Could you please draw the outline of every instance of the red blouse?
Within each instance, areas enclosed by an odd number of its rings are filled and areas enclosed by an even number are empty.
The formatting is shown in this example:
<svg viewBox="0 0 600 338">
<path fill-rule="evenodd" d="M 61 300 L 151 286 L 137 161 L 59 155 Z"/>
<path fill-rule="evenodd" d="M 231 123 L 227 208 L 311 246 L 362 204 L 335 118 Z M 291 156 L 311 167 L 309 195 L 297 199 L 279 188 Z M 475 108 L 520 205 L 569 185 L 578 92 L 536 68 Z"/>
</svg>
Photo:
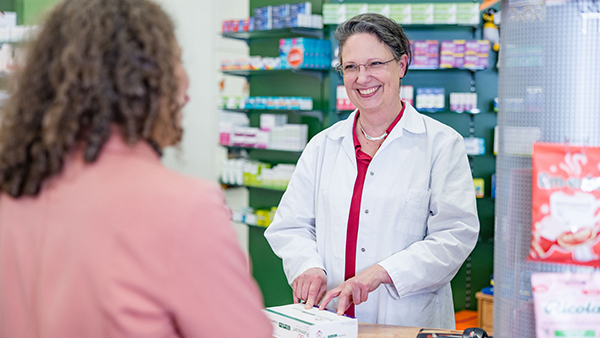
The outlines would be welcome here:
<svg viewBox="0 0 600 338">
<path fill-rule="evenodd" d="M 371 156 L 361 150 L 361 146 L 356 133 L 356 125 L 360 112 L 357 112 L 353 127 L 353 137 L 356 155 L 357 167 L 358 172 L 353 191 L 349 214 L 346 241 L 345 279 L 345 281 L 355 276 L 355 267 L 357 240 L 359 223 L 360 209 L 363 188 L 367 170 L 372 158 Z M 388 136 L 400 120 L 404 111 L 404 104 L 401 111 L 392 123 L 386 130 Z M 355 318 L 354 307 L 352 303 L 345 314 Z"/>
</svg>

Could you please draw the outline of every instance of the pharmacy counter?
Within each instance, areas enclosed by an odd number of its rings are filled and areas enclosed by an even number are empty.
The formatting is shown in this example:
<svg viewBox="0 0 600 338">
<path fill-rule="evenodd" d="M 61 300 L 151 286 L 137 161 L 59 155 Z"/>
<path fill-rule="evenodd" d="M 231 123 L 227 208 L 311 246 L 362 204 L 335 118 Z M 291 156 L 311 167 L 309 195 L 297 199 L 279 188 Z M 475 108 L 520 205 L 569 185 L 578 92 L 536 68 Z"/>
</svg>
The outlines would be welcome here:
<svg viewBox="0 0 600 338">
<path fill-rule="evenodd" d="M 421 328 L 417 327 L 409 327 L 378 324 L 364 323 L 359 323 L 358 334 L 358 338 L 416 338 Z M 433 330 L 424 331 L 424 333 L 428 333 L 435 332 L 436 334 L 445 333 L 453 333 L 462 336 L 462 331 L 445 330 L 437 329 Z"/>
<path fill-rule="evenodd" d="M 363 323 L 359 323 L 358 338 L 416 338 L 421 328 L 415 327 L 410 327 L 387 325 L 377 324 Z M 459 335 L 463 335 L 461 331 L 442 330 L 435 330 L 436 333 L 455 333 Z"/>
</svg>

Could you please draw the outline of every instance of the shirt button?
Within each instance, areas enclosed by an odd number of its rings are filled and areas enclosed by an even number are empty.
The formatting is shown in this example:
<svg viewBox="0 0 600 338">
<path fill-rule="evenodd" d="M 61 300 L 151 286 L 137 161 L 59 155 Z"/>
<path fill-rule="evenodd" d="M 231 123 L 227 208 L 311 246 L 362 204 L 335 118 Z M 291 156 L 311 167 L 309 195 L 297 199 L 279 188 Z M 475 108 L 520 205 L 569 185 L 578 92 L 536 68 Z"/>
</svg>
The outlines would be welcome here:
<svg viewBox="0 0 600 338">
<path fill-rule="evenodd" d="M 365 209 L 365 213 L 368 214 L 369 212 L 369 210 L 367 209 Z"/>
<path fill-rule="evenodd" d="M 361 248 L 361 252 L 365 252 L 365 248 Z"/>
<path fill-rule="evenodd" d="M 370 175 L 373 176 L 374 174 L 373 170 L 372 172 L 371 170 Z"/>
</svg>

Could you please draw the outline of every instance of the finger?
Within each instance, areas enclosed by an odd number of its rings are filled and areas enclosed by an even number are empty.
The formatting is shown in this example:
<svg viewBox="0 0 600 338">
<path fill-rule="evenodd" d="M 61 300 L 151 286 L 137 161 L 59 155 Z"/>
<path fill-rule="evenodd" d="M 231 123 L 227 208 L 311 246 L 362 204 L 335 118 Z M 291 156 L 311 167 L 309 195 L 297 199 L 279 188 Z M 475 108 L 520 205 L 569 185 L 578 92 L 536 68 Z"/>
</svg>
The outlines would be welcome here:
<svg viewBox="0 0 600 338">
<path fill-rule="evenodd" d="M 317 295 L 318 297 L 319 292 L 322 287 L 322 283 L 320 279 L 316 281 L 312 282 L 309 288 L 308 296 L 307 301 L 305 308 L 308 309 L 312 308 L 314 304 L 318 302 Z"/>
<path fill-rule="evenodd" d="M 369 292 L 366 289 L 365 291 L 361 293 L 361 302 L 366 302 L 368 299 Z"/>
<path fill-rule="evenodd" d="M 308 297 L 309 287 L 310 287 L 310 283 L 306 281 L 305 280 L 302 284 L 301 289 L 299 296 L 300 299 L 304 301 L 307 301 Z"/>
<path fill-rule="evenodd" d="M 321 301 L 324 295 L 327 291 L 327 287 L 326 284 L 323 284 L 320 289 L 316 299 L 316 304 L 319 304 Z"/>
<path fill-rule="evenodd" d="M 294 304 L 300 303 L 299 302 L 299 298 L 297 296 L 297 279 L 295 279 L 292 284 L 293 296 L 293 300 Z"/>
<path fill-rule="evenodd" d="M 337 314 L 341 316 L 341 314 L 342 316 L 345 312 L 349 307 L 351 303 L 351 299 L 349 299 L 349 295 L 342 293 L 339 297 L 339 301 L 337 310 Z"/>
<path fill-rule="evenodd" d="M 326 294 L 321 302 L 319 309 L 322 310 L 326 309 L 325 308 L 331 300 L 339 295 L 339 287 L 334 289 L 333 289 Z"/>
<path fill-rule="evenodd" d="M 352 303 L 356 304 L 354 305 L 359 305 L 361 302 L 362 297 L 361 296 L 361 289 L 358 287 L 356 287 L 352 289 Z"/>
</svg>

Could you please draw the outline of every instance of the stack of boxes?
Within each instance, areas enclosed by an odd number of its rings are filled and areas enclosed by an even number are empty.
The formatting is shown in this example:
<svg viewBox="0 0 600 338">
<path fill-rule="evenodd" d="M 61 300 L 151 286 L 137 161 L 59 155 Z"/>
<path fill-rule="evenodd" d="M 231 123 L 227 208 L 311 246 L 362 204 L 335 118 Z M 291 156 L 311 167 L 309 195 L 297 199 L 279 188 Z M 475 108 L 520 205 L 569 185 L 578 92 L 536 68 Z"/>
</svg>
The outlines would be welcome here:
<svg viewBox="0 0 600 338">
<path fill-rule="evenodd" d="M 467 40 L 465 46 L 465 51 L 464 68 L 471 69 L 484 69 L 488 67 L 489 63 L 488 59 L 489 59 L 490 42 L 487 40 Z"/>
<path fill-rule="evenodd" d="M 225 20 L 222 24 L 222 33 L 232 33 L 256 31 L 297 27 L 315 28 L 319 29 L 323 28 L 323 17 L 320 15 L 312 15 L 312 6 L 310 2 L 303 2 L 301 3 L 285 4 L 274 6 L 266 6 L 253 9 L 253 17 L 240 20 Z"/>
<path fill-rule="evenodd" d="M 411 4 L 411 20 L 412 24 L 434 24 L 434 3 L 420 3 L 418 4 Z"/>
<path fill-rule="evenodd" d="M 416 40 L 411 42 L 411 48 L 413 52 L 413 61 L 409 67 L 409 68 L 420 69 L 437 69 L 439 65 L 439 54 L 438 40 Z"/>
<path fill-rule="evenodd" d="M 289 39 L 280 39 L 279 44 L 280 60 L 281 68 L 286 69 L 292 68 L 297 69 L 327 69 L 331 63 L 331 42 L 327 40 L 307 38 L 291 38 Z"/>
<path fill-rule="evenodd" d="M 416 107 L 417 111 L 428 112 L 438 112 L 444 110 L 445 104 L 445 92 L 444 88 L 417 88 Z"/>
<path fill-rule="evenodd" d="M 291 151 L 302 151 L 308 142 L 308 126 L 303 124 L 287 124 L 287 116 L 283 114 L 261 114 L 260 119 L 260 128 L 250 127 L 248 119 L 246 115 L 242 113 L 232 113 L 222 112 L 219 124 L 219 144 L 226 146 L 282 150 Z"/>
<path fill-rule="evenodd" d="M 244 223 L 250 225 L 268 227 L 271 223 L 274 217 L 277 207 L 273 207 L 270 209 L 254 209 L 250 207 L 245 207 L 238 211 L 232 212 L 232 220 L 235 222 Z"/>
<path fill-rule="evenodd" d="M 459 92 L 450 93 L 450 110 L 456 112 L 465 112 L 478 113 L 479 111 L 477 108 L 477 93 L 473 93 L 467 92 L 463 93 Z"/>
<path fill-rule="evenodd" d="M 466 40 L 451 40 L 449 41 L 441 41 L 440 48 L 440 68 L 464 68 L 464 63 Z"/>
<path fill-rule="evenodd" d="M 323 24 L 322 15 L 312 15 L 312 6 L 310 2 L 304 2 L 302 3 L 285 4 L 274 6 L 268 6 L 256 8 L 253 10 L 254 18 L 255 30 L 263 30 L 278 29 L 294 27 L 322 28 Z"/>
<path fill-rule="evenodd" d="M 346 20 L 360 14 L 367 13 L 368 11 L 368 4 L 364 3 L 350 3 L 345 5 L 344 15 L 346 19 Z"/>
<path fill-rule="evenodd" d="M 456 3 L 456 23 L 466 25 L 478 25 L 480 22 L 480 11 L 478 2 L 472 3 Z"/>
<path fill-rule="evenodd" d="M 349 98 L 345 87 L 343 85 L 339 85 L 337 86 L 336 95 L 336 109 L 339 111 L 345 111 L 352 110 L 356 109 L 356 108 Z"/>
<path fill-rule="evenodd" d="M 479 4 L 476 2 L 466 2 L 462 3 L 418 3 L 396 4 L 367 4 L 363 3 L 351 4 L 327 3 L 323 4 L 323 24 L 339 24 L 359 14 L 368 12 L 375 13 L 379 13 L 389 18 L 402 25 L 409 24 L 445 24 L 476 25 L 480 23 L 480 17 Z"/>
<path fill-rule="evenodd" d="M 245 57 L 233 59 L 225 59 L 221 60 L 221 70 L 224 71 L 249 70 L 266 70 L 281 69 L 280 57 L 270 57 L 252 56 L 248 56 L 250 57 Z"/>
<path fill-rule="evenodd" d="M 390 14 L 389 18 L 397 23 L 402 25 L 407 24 L 412 24 L 411 4 L 390 4 Z"/>
<path fill-rule="evenodd" d="M 440 68 L 455 68 L 478 69 L 486 69 L 489 65 L 489 57 L 490 43 L 486 40 L 451 40 L 449 41 L 442 41 L 440 49 Z"/>
<path fill-rule="evenodd" d="M 222 97 L 220 101 L 219 108 L 226 109 L 240 109 L 271 110 L 303 110 L 307 111 L 313 109 L 313 100 L 309 97 L 264 97 L 258 96 L 248 97 L 232 96 L 230 97 Z"/>
<path fill-rule="evenodd" d="M 272 10 L 272 6 L 263 7 L 255 8 L 253 12 L 254 26 L 254 30 L 258 31 L 263 30 L 268 30 L 273 29 Z"/>
<path fill-rule="evenodd" d="M 308 141 L 308 126 L 304 124 L 288 124 L 279 127 L 275 127 L 270 131 L 269 138 L 269 144 L 268 148 L 272 149 L 288 151 L 302 151 L 305 147 Z"/>
<path fill-rule="evenodd" d="M 434 3 L 434 11 L 433 24 L 457 24 L 457 3 Z"/>
<path fill-rule="evenodd" d="M 367 11 L 370 13 L 377 13 L 389 18 L 390 16 L 390 4 L 368 4 Z"/>
<path fill-rule="evenodd" d="M 413 86 L 409 85 L 402 85 L 400 89 L 400 98 L 401 100 L 409 103 L 409 104 L 414 106 L 413 100 L 414 94 L 414 90 Z"/>
<path fill-rule="evenodd" d="M 272 29 L 281 29 L 290 26 L 288 21 L 290 16 L 290 4 L 284 4 L 276 6 L 271 6 L 271 11 Z M 256 16 L 256 9 L 255 14 Z"/>
<path fill-rule="evenodd" d="M 253 18 L 245 18 L 247 19 L 233 20 L 226 20 L 222 22 L 222 33 L 232 33 L 245 32 L 249 32 L 254 30 L 254 22 Z"/>
</svg>

